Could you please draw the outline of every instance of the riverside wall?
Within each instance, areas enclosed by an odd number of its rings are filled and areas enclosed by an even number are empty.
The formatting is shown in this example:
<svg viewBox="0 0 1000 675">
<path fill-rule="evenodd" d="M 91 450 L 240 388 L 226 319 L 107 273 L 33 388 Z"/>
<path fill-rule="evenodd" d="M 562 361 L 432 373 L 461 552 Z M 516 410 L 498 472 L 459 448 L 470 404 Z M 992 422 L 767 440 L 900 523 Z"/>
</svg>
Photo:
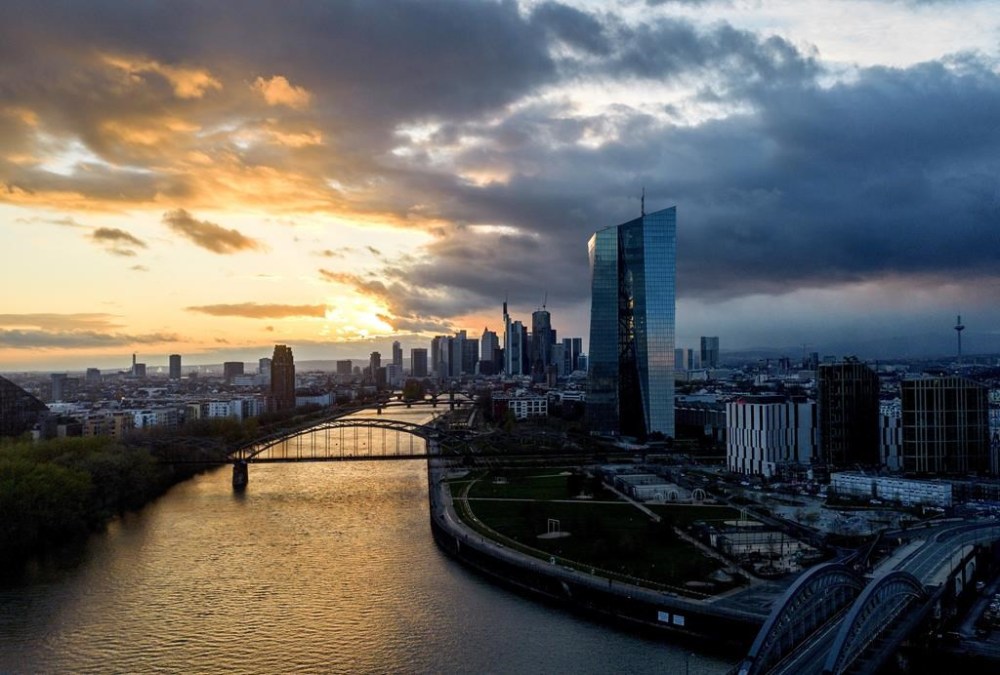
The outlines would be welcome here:
<svg viewBox="0 0 1000 675">
<path fill-rule="evenodd" d="M 431 527 L 436 544 L 446 553 L 489 578 L 525 594 L 648 632 L 655 632 L 696 641 L 710 642 L 714 648 L 725 646 L 737 653 L 744 652 L 752 642 L 766 617 L 755 613 L 735 610 L 605 578 L 560 566 L 508 548 L 465 525 L 454 510 L 448 485 L 442 482 L 443 471 L 429 465 L 429 488 Z"/>
</svg>

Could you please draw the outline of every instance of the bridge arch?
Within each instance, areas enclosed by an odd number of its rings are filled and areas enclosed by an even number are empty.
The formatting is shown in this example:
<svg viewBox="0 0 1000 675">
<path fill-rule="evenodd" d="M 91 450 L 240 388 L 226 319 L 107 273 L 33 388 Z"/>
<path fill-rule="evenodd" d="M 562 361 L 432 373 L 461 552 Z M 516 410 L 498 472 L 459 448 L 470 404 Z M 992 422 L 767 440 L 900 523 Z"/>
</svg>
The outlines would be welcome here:
<svg viewBox="0 0 1000 675">
<path fill-rule="evenodd" d="M 746 658 L 738 670 L 739 675 L 751 675 L 768 672 L 791 652 L 806 638 L 852 602 L 862 591 L 865 581 L 847 566 L 841 563 L 825 563 L 808 570 L 793 583 L 776 603 L 770 615 L 760 630 Z"/>
<path fill-rule="evenodd" d="M 894 571 L 869 584 L 857 598 L 842 623 L 825 662 L 824 673 L 844 673 L 865 650 L 914 600 L 927 597 L 923 586 L 910 572 Z"/>
<path fill-rule="evenodd" d="M 291 441 L 313 434 L 345 429 L 368 429 L 406 433 L 425 440 L 440 443 L 443 449 L 453 450 L 453 443 L 460 439 L 454 433 L 437 427 L 390 419 L 352 418 L 339 418 L 321 422 L 307 427 L 280 432 L 244 446 L 230 453 L 229 460 L 235 462 L 253 462 L 261 453 Z M 422 456 L 427 452 L 421 452 Z"/>
</svg>

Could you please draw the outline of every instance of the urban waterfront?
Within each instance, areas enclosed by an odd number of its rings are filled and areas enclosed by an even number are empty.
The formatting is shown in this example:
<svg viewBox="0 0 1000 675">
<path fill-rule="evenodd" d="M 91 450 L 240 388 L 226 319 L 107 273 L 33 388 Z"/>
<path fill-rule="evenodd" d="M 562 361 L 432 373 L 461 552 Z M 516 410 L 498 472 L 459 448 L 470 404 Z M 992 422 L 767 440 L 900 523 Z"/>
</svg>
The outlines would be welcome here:
<svg viewBox="0 0 1000 675">
<path fill-rule="evenodd" d="M 81 563 L 65 570 L 41 573 L 22 585 L 0 589 L 0 672 L 175 672 L 208 671 L 439 672 L 462 673 L 509 672 L 657 672 L 724 673 L 732 664 L 664 641 L 644 638 L 517 595 L 472 573 L 437 549 L 430 534 L 425 461 L 382 461 L 252 465 L 249 488 L 242 496 L 232 493 L 228 466 L 181 484 L 142 511 L 113 523 L 107 532 L 92 538 Z M 426 414 L 410 410 L 399 415 L 416 421 Z"/>
</svg>

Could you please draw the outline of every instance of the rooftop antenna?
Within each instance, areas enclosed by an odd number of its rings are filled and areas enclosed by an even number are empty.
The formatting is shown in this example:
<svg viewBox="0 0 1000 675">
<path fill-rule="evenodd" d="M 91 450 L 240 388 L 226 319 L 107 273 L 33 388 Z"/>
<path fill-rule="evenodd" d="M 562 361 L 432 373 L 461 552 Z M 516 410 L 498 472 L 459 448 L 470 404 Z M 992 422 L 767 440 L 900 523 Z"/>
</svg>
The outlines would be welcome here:
<svg viewBox="0 0 1000 675">
<path fill-rule="evenodd" d="M 547 292 L 546 290 L 544 296 L 543 300 L 542 309 L 545 310 L 547 305 Z"/>
<path fill-rule="evenodd" d="M 644 216 L 645 214 L 644 202 L 645 198 L 645 189 L 643 185 L 642 189 L 641 198 L 641 216 Z"/>
<path fill-rule="evenodd" d="M 956 319 L 956 325 L 953 327 L 957 334 L 958 358 L 958 365 L 961 366 L 962 362 L 962 339 L 961 341 L 962 331 L 966 328 L 962 323 L 960 314 Z"/>
</svg>

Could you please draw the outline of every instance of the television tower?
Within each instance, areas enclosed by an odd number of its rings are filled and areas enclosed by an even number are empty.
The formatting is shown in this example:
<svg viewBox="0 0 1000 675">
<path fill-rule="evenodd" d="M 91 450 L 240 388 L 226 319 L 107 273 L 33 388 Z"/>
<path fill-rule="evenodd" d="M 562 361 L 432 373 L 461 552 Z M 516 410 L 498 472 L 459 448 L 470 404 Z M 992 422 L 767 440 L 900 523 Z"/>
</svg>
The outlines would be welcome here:
<svg viewBox="0 0 1000 675">
<path fill-rule="evenodd" d="M 953 327 L 957 334 L 958 358 L 958 365 L 961 366 L 962 360 L 962 339 L 961 341 L 962 331 L 966 328 L 962 323 L 960 314 L 958 315 L 956 321 L 956 325 Z"/>
</svg>

